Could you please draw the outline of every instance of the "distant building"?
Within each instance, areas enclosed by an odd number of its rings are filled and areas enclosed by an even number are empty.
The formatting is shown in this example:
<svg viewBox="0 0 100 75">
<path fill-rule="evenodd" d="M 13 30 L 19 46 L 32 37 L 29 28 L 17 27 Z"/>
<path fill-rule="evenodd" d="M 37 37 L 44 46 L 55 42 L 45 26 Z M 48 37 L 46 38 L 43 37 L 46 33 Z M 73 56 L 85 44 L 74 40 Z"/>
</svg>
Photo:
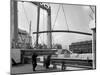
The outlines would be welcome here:
<svg viewBox="0 0 100 75">
<path fill-rule="evenodd" d="M 89 41 L 84 41 L 72 43 L 73 44 L 69 45 L 69 50 L 70 50 L 74 53 L 80 53 L 78 54 L 87 53 L 92 53 L 92 40 L 87 40 Z"/>
<path fill-rule="evenodd" d="M 16 45 L 16 48 L 26 48 L 27 49 L 28 47 L 29 49 L 32 43 L 32 39 L 28 32 L 24 30 L 18 29 L 18 37 Z M 13 42 L 14 42 L 14 41 L 13 40 Z M 12 44 L 12 46 L 13 46 L 13 45 Z"/>
</svg>

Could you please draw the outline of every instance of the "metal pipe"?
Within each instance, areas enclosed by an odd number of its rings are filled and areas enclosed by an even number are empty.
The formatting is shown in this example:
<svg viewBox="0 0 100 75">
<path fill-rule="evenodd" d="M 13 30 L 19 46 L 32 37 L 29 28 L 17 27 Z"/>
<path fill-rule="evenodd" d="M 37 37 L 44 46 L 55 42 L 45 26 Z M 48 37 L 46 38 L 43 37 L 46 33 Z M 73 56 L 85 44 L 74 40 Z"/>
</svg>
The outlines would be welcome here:
<svg viewBox="0 0 100 75">
<path fill-rule="evenodd" d="M 81 32 L 77 31 L 73 31 L 61 30 L 54 30 L 50 31 L 39 31 L 38 34 L 43 33 L 48 33 L 57 32 L 61 32 L 65 33 L 63 32 L 68 33 L 74 33 L 79 34 L 88 35 L 92 36 L 92 34 L 91 33 Z M 33 32 L 33 34 L 37 34 L 37 32 Z"/>
<path fill-rule="evenodd" d="M 14 46 L 14 48 L 16 48 L 17 38 L 18 40 L 17 36 L 18 38 L 18 10 L 17 6 L 18 8 L 18 4 L 17 0 L 11 0 L 11 42 L 13 42 Z"/>
<path fill-rule="evenodd" d="M 47 10 L 48 16 L 47 14 L 48 19 L 47 24 L 47 30 L 50 31 L 51 31 L 51 8 L 49 8 L 48 12 Z M 52 48 L 52 33 L 47 33 L 47 46 L 48 48 Z"/>
<path fill-rule="evenodd" d="M 38 46 L 39 34 L 38 35 L 39 31 L 39 26 L 40 14 L 40 7 L 38 5 L 37 14 L 38 12 L 37 17 L 37 29 L 36 42 L 36 48 L 38 48 Z"/>
</svg>

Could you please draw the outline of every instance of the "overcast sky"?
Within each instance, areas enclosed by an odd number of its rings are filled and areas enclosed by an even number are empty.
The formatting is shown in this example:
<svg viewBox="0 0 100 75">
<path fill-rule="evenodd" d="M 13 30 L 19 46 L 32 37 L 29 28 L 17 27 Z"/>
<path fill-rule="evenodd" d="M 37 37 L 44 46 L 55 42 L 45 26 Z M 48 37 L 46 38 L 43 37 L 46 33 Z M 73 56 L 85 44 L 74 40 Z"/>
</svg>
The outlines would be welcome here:
<svg viewBox="0 0 100 75">
<path fill-rule="evenodd" d="M 89 23 L 91 20 L 90 16 L 88 15 L 92 12 L 89 6 L 72 5 L 64 4 L 63 5 L 65 13 L 65 17 L 64 14 L 62 7 L 62 4 L 58 5 L 60 4 L 50 4 L 51 8 L 51 18 L 52 28 L 55 30 L 68 30 L 79 31 L 83 32 L 92 33 L 91 29 L 89 27 Z M 37 19 L 37 6 L 32 4 L 28 2 L 23 2 L 25 3 L 19 2 L 18 5 L 18 26 L 19 28 L 27 31 L 28 33 L 29 31 L 29 25 L 31 20 L 31 22 L 32 28 L 31 26 L 32 32 L 35 32 L 36 31 Z M 92 38 L 92 36 L 78 34 L 72 33 L 53 33 L 52 35 L 53 39 L 53 43 L 57 43 L 62 44 L 64 48 L 67 48 L 69 44 L 70 45 L 73 42 L 88 40 L 91 40 Z M 47 30 L 47 13 L 46 11 L 41 9 L 40 12 L 40 31 Z M 47 37 L 46 39 L 46 34 L 41 34 L 40 37 L 42 38 L 39 38 L 39 42 L 43 44 L 44 43 L 46 43 Z M 36 37 L 35 36 L 35 35 L 32 34 L 33 40 L 33 44 Z M 59 10 L 58 15 L 56 21 L 56 23 L 55 20 L 57 13 L 59 7 Z M 67 28 L 66 21 L 68 25 L 68 26 Z M 54 23 L 54 21 L 55 22 L 55 26 Z M 66 15 L 66 19 L 65 18 Z M 65 20 L 67 19 L 67 21 Z"/>
</svg>

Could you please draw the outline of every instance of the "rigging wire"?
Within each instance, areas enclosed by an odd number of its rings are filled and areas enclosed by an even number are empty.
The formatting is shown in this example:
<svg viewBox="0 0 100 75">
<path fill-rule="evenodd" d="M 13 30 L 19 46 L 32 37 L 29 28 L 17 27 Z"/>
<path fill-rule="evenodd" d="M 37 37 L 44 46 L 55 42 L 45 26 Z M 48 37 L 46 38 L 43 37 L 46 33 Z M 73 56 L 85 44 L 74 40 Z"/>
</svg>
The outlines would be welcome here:
<svg viewBox="0 0 100 75">
<path fill-rule="evenodd" d="M 22 4 L 23 9 L 24 13 L 24 14 L 26 17 L 26 19 L 29 26 L 30 24 L 26 11 L 23 3 Z M 29 32 L 30 32 L 30 31 L 29 30 Z"/>
<path fill-rule="evenodd" d="M 94 16 L 95 12 L 95 7 L 93 10 L 92 6 L 89 6 L 89 7 L 91 11 L 91 13 L 88 13 L 88 14 L 90 18 L 90 22 L 93 20 L 95 20 L 95 14 Z M 88 27 L 90 28 L 89 24 Z"/>
<path fill-rule="evenodd" d="M 23 2 L 22 4 L 22 8 L 23 6 L 24 13 L 26 17 L 27 22 L 29 25 L 29 20 L 27 15 Z"/>
<path fill-rule="evenodd" d="M 68 30 L 69 32 L 69 26 L 68 25 L 66 16 L 63 5 L 62 6 L 62 7 L 65 19 Z"/>
<path fill-rule="evenodd" d="M 56 16 L 52 29 L 53 30 L 55 26 L 56 21 L 59 13 L 60 7 L 60 5 L 59 5 Z M 54 43 L 54 39 L 52 35 L 52 46 Z"/>
<path fill-rule="evenodd" d="M 91 11 L 92 11 L 92 14 L 95 14 L 95 10 L 91 7 L 93 6 L 89 6 Z M 90 18 L 93 20 L 94 19 L 93 15 L 89 14 Z"/>
<path fill-rule="evenodd" d="M 89 17 L 93 20 L 93 16 L 90 14 L 89 13 Z"/>
<path fill-rule="evenodd" d="M 60 5 L 59 5 L 56 17 L 52 28 L 53 30 L 57 19 L 60 8 Z"/>
<path fill-rule="evenodd" d="M 95 12 L 92 7 L 91 5 L 90 8 L 93 13 L 95 13 Z"/>
</svg>

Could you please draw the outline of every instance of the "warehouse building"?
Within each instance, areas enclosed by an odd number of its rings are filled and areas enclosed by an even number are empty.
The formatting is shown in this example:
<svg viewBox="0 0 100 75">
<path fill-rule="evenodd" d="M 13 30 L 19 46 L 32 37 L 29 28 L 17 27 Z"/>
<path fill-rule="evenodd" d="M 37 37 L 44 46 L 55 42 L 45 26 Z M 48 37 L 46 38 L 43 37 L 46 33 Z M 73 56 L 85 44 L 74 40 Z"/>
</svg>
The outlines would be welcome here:
<svg viewBox="0 0 100 75">
<path fill-rule="evenodd" d="M 84 41 L 72 43 L 73 44 L 69 45 L 69 49 L 74 53 L 82 54 L 83 53 L 92 53 L 92 40 L 87 40 L 89 41 Z"/>
</svg>

